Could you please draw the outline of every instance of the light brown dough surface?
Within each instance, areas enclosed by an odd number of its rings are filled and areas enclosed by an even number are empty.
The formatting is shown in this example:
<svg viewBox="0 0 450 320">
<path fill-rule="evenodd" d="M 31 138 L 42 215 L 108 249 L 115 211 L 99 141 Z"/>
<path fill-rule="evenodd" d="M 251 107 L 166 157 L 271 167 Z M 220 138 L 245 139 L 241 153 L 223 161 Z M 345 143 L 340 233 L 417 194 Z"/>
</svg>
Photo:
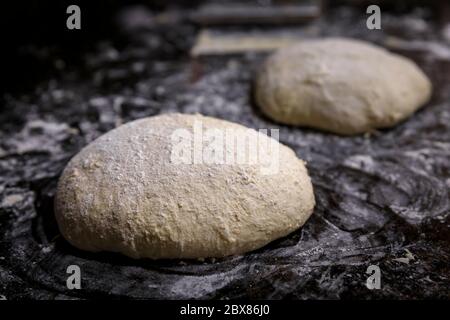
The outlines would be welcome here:
<svg viewBox="0 0 450 320">
<path fill-rule="evenodd" d="M 255 99 L 264 114 L 281 123 L 311 127 L 342 134 L 355 134 L 369 132 L 377 128 L 391 127 L 409 116 L 429 100 L 432 89 L 431 83 L 424 73 L 411 60 L 366 42 L 348 39 L 331 38 L 318 40 L 306 40 L 294 46 L 281 49 L 266 60 L 256 78 Z"/>
<path fill-rule="evenodd" d="M 242 253 L 259 248 L 273 240 L 287 235 L 304 224 L 311 214 L 315 203 L 312 186 L 303 161 L 299 159 L 291 149 L 280 144 L 279 157 L 280 161 L 279 172 L 275 174 L 262 174 L 258 164 L 252 165 L 194 164 L 175 164 L 171 162 L 171 134 L 175 129 L 182 128 L 192 131 L 194 120 L 201 121 L 204 129 L 213 128 L 230 128 L 247 129 L 240 125 L 218 119 L 196 115 L 168 114 L 134 121 L 119 127 L 102 136 L 87 146 L 69 162 L 59 181 L 55 203 L 55 213 L 61 233 L 73 245 L 83 250 L 119 252 L 134 258 L 189 258 L 220 257 Z"/>
</svg>

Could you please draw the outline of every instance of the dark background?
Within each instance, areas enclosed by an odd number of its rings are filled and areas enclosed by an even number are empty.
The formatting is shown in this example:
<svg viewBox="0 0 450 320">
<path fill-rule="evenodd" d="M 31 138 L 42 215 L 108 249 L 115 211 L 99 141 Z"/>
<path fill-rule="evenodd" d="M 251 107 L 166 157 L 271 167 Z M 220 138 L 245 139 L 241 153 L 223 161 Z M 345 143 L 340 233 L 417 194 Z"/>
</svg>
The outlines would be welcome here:
<svg viewBox="0 0 450 320">
<path fill-rule="evenodd" d="M 297 25 L 227 25 L 208 27 L 215 34 L 238 34 L 259 33 L 272 35 L 282 32 L 305 38 L 335 36 L 352 37 L 370 41 L 413 59 L 431 78 L 434 88 L 432 100 L 408 120 L 391 129 L 377 131 L 365 136 L 343 137 L 309 129 L 277 125 L 261 115 L 251 99 L 253 74 L 268 53 L 205 56 L 193 59 L 189 54 L 198 33 L 207 27 L 190 20 L 189 16 L 205 3 L 198 1 L 175 2 L 159 1 L 13 1 L 1 4 L 0 16 L 2 49 L 1 66 L 2 87 L 0 121 L 0 299 L 148 298 L 157 299 L 261 298 L 268 299 L 400 299 L 449 298 L 450 272 L 450 199 L 450 67 L 449 40 L 444 34 L 449 21 L 447 1 L 381 1 L 382 30 L 368 31 L 365 26 L 365 8 L 376 1 L 327 1 L 319 17 Z M 60 236 L 53 215 L 53 199 L 58 177 L 70 158 L 93 139 L 125 122 L 166 112 L 201 113 L 258 128 L 280 128 L 280 141 L 294 149 L 299 157 L 307 160 L 317 202 L 314 214 L 302 229 L 259 250 L 241 256 L 201 261 L 137 261 L 113 254 L 91 254 L 73 248 Z M 66 7 L 77 3 L 81 6 L 82 31 L 66 30 Z M 66 289 L 66 267 L 72 264 L 78 264 L 82 271 L 82 291 Z M 370 291 L 365 286 L 367 266 L 379 265 L 382 273 L 382 289 Z M 163 12 L 172 12 L 165 19 L 156 18 Z M 244 1 L 257 7 L 257 2 Z"/>
</svg>

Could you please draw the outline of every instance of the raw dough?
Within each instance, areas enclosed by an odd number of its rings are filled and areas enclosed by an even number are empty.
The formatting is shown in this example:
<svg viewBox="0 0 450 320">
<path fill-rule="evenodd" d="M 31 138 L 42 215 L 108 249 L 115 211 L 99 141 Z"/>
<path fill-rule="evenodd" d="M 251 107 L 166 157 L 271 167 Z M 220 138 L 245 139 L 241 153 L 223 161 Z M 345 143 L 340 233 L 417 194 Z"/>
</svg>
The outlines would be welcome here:
<svg viewBox="0 0 450 320">
<path fill-rule="evenodd" d="M 411 60 L 389 52 L 384 49 L 362 41 L 347 39 L 332 38 L 319 40 L 306 40 L 294 46 L 281 49 L 266 60 L 256 78 L 255 99 L 264 114 L 281 123 L 313 127 L 341 134 L 357 134 L 371 131 L 376 128 L 383 128 L 393 126 L 410 115 L 429 100 L 432 88 L 430 81 L 426 76 Z"/>
<path fill-rule="evenodd" d="M 70 161 L 60 178 L 55 203 L 55 212 L 60 231 L 69 242 L 78 248 L 90 251 L 108 251 L 119 252 L 134 258 L 190 258 L 219 257 L 242 253 L 259 248 L 273 240 L 287 235 L 304 224 L 311 214 L 315 203 L 312 186 L 303 161 L 297 158 L 291 149 L 256 131 L 250 131 L 279 146 L 279 172 L 274 174 L 262 174 L 261 164 L 181 164 L 170 161 L 174 146 L 170 136 L 178 127 L 193 132 L 194 121 L 201 121 L 204 130 L 212 128 L 220 129 L 249 130 L 243 126 L 218 119 L 196 115 L 169 114 L 134 121 L 115 129 L 92 142 Z M 233 151 L 226 144 L 227 152 Z"/>
</svg>

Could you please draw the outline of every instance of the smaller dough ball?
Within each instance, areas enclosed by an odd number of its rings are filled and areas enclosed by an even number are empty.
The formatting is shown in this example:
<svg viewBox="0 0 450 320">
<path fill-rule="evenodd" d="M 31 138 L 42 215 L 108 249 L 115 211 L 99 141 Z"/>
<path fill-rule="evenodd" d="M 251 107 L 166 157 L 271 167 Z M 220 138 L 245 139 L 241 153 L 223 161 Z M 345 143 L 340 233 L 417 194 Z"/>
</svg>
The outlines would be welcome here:
<svg viewBox="0 0 450 320">
<path fill-rule="evenodd" d="M 298 158 L 292 150 L 262 133 L 228 121 L 196 115 L 168 114 L 133 121 L 108 132 L 87 146 L 69 162 L 59 181 L 55 202 L 55 214 L 61 234 L 73 245 L 87 251 L 107 251 L 118 252 L 134 258 L 193 258 L 220 257 L 247 252 L 262 247 L 273 240 L 287 235 L 304 224 L 312 213 L 315 202 L 312 185 L 303 161 Z M 232 131 L 248 137 L 264 146 L 271 142 L 280 148 L 277 156 L 278 170 L 265 174 L 263 161 L 252 163 L 178 163 L 173 161 L 173 134 L 181 130 L 190 134 L 195 132 L 196 124 L 202 124 L 204 130 L 224 132 Z M 227 143 L 223 148 L 228 156 L 237 157 L 240 149 Z M 211 148 L 212 142 L 205 137 L 196 147 Z M 195 153 L 194 143 L 189 143 L 187 148 L 191 155 Z M 271 155 L 260 148 L 259 157 Z"/>
<path fill-rule="evenodd" d="M 266 60 L 256 79 L 255 99 L 264 114 L 276 121 L 287 124 L 312 127 L 340 134 L 356 134 L 373 131 L 373 129 L 391 127 L 409 116 L 428 101 L 431 95 L 432 87 L 430 81 L 414 62 L 404 57 L 391 53 L 380 47 L 362 41 L 347 39 L 331 38 L 319 40 L 306 40 L 294 46 L 281 49 Z"/>
</svg>

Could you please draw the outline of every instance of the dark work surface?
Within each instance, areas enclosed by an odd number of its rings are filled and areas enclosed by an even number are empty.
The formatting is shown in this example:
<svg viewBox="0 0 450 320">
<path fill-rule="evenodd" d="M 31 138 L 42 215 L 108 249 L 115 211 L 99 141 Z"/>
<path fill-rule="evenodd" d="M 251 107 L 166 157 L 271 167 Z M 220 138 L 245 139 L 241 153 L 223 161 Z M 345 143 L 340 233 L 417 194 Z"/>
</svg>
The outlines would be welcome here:
<svg viewBox="0 0 450 320">
<path fill-rule="evenodd" d="M 35 59 L 35 67 L 46 66 L 48 74 L 33 74 L 36 84 L 4 95 L 0 117 L 0 299 L 142 298 L 199 299 L 215 298 L 312 299 L 316 298 L 393 299 L 450 298 L 450 191 L 450 55 L 437 25 L 427 20 L 426 12 L 419 11 L 399 17 L 385 15 L 383 31 L 366 31 L 364 14 L 347 9 L 336 9 L 318 21 L 302 27 L 291 27 L 286 31 L 309 37 L 336 35 L 363 38 L 385 45 L 391 36 L 424 41 L 418 49 L 396 48 L 417 62 L 434 81 L 434 96 L 432 101 L 406 121 L 394 128 L 375 132 L 365 136 L 343 137 L 303 128 L 288 127 L 273 123 L 259 114 L 250 97 L 252 76 L 264 56 L 260 54 L 207 58 L 193 64 L 187 53 L 195 38 L 196 27 L 182 22 L 154 26 L 150 15 L 137 27 L 126 17 L 120 21 L 124 31 L 98 42 L 89 50 L 81 52 L 76 66 L 51 46 L 26 46 L 27 54 Z M 53 215 L 53 199 L 58 177 L 70 158 L 85 145 L 103 133 L 122 123 L 146 116 L 175 111 L 186 113 L 200 113 L 240 123 L 255 128 L 280 128 L 280 141 L 294 149 L 299 157 L 305 159 L 313 182 L 317 204 L 313 215 L 303 228 L 254 252 L 224 259 L 197 261 L 137 261 L 110 253 L 95 254 L 83 252 L 72 247 L 60 236 Z M 73 264 L 80 266 L 82 273 L 82 290 L 66 289 L 66 268 Z M 368 290 L 365 285 L 368 265 L 379 265 L 383 282 L 380 290 Z"/>
</svg>

